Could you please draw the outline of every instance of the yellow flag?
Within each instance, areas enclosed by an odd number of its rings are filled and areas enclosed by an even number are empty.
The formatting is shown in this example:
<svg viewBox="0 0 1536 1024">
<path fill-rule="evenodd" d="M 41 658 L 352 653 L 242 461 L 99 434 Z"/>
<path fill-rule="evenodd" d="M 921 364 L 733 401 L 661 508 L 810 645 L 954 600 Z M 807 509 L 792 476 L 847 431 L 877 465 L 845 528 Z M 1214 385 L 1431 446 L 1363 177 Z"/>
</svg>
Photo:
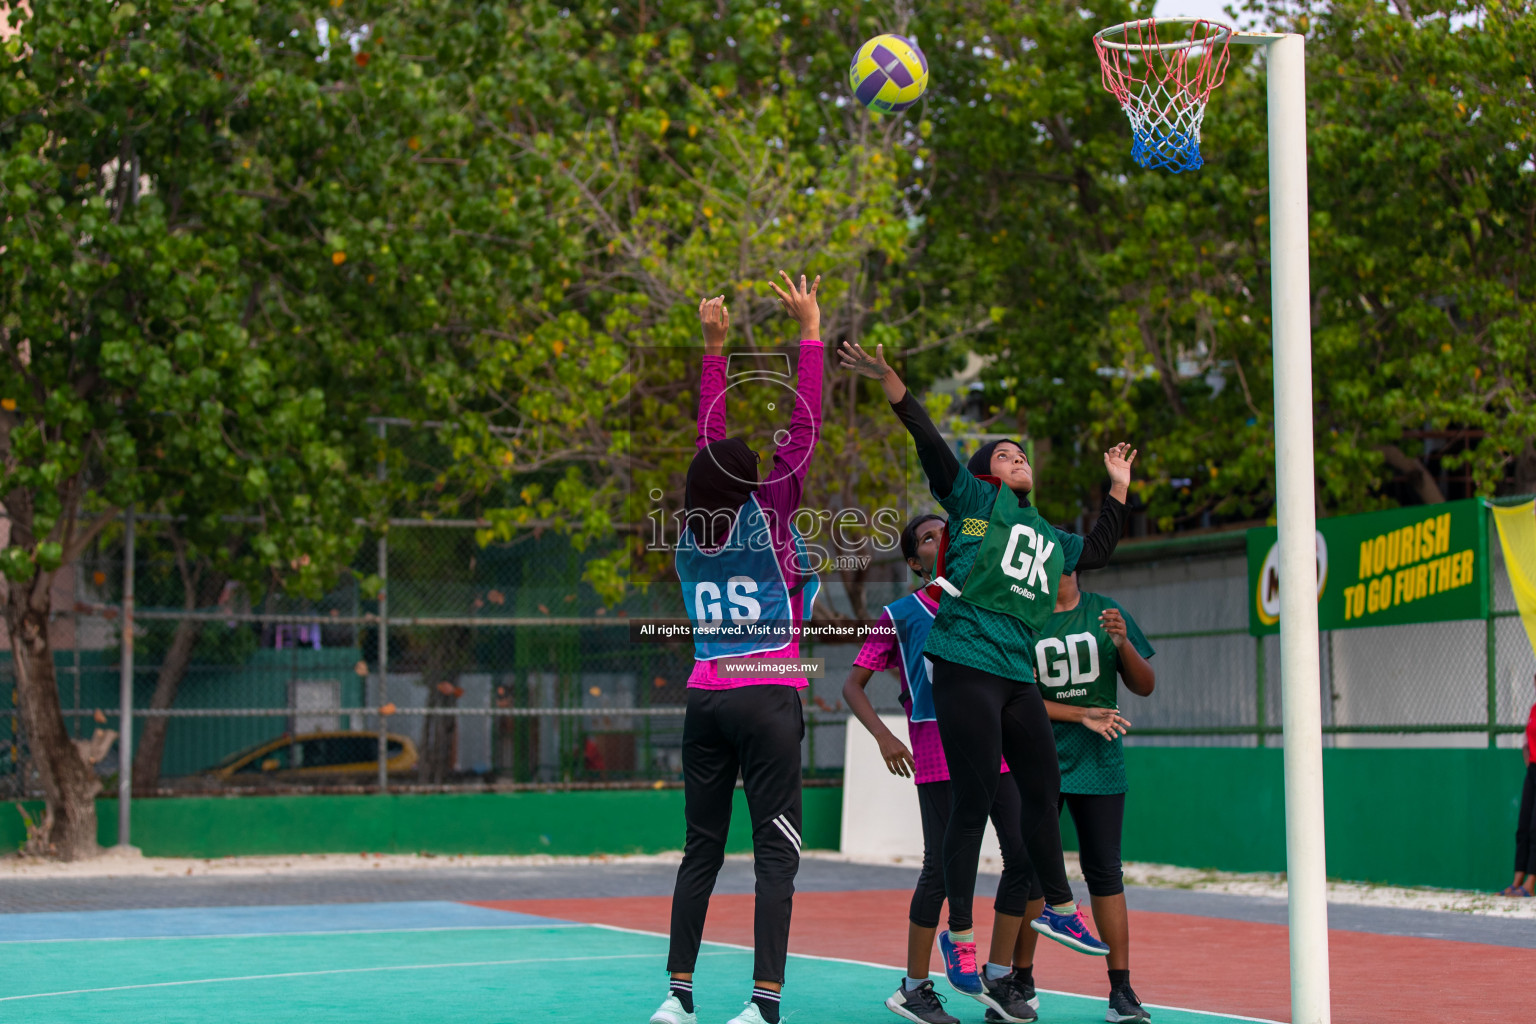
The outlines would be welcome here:
<svg viewBox="0 0 1536 1024">
<path fill-rule="evenodd" d="M 1536 500 L 1515 506 L 1492 508 L 1515 600 L 1528 636 L 1536 653 Z"/>
</svg>

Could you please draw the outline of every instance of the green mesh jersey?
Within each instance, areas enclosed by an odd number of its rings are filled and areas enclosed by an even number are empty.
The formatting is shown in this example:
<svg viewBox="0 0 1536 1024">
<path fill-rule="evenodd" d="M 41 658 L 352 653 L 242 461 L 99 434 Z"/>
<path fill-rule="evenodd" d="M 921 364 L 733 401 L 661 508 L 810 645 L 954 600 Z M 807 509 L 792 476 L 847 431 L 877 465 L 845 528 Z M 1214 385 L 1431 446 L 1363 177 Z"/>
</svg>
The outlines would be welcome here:
<svg viewBox="0 0 1536 1024">
<path fill-rule="evenodd" d="M 1033 682 L 1034 676 L 1031 666 L 1032 634 L 1022 622 L 1010 615 L 981 608 L 966 601 L 945 594 L 925 646 L 925 654 L 1018 681 Z M 966 580 L 972 569 L 997 497 L 997 486 L 977 478 L 962 467 L 947 498 L 934 495 L 949 514 L 948 541 L 944 556 L 946 577 L 957 582 Z M 1062 572 L 1069 575 L 1075 568 L 1083 548 L 1082 537 L 1059 533 L 1045 524 L 1051 539 L 1059 543 L 1064 559 Z"/>
<path fill-rule="evenodd" d="M 1043 698 L 1061 703 L 1100 708 L 1117 708 L 1119 656 L 1109 635 L 1099 623 L 1099 614 L 1107 608 L 1118 609 L 1125 621 L 1128 641 L 1146 659 L 1156 653 L 1132 617 L 1110 597 L 1083 592 L 1075 609 L 1054 614 L 1034 644 L 1034 665 Z M 1126 792 L 1128 787 L 1121 739 L 1109 741 L 1079 723 L 1053 722 L 1061 771 L 1061 792 L 1085 794 L 1112 794 Z"/>
</svg>

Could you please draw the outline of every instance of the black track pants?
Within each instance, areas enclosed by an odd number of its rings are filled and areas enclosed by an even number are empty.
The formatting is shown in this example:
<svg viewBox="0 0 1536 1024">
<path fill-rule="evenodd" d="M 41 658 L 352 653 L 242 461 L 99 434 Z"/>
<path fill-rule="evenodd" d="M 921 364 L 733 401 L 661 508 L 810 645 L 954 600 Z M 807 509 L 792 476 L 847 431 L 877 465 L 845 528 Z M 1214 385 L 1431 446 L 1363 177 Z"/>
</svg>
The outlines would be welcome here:
<svg viewBox="0 0 1536 1024">
<path fill-rule="evenodd" d="M 1536 764 L 1527 765 L 1517 826 L 1515 870 L 1536 875 Z"/>
<path fill-rule="evenodd" d="M 951 815 L 952 787 L 947 780 L 917 784 L 924 842 L 922 869 L 911 902 L 909 916 L 911 923 L 926 928 L 937 927 L 945 897 L 941 850 Z M 998 836 L 1003 863 L 1003 869 L 994 903 L 995 911 L 1015 916 L 1023 916 L 1029 900 L 1041 897 L 1039 882 L 1031 866 L 1020 834 L 1020 802 L 1017 789 L 1011 784 L 998 786 L 990 817 Z"/>
<path fill-rule="evenodd" d="M 1124 892 L 1121 853 L 1125 794 L 1084 794 L 1062 793 L 1060 801 L 1071 814 L 1078 834 L 1080 864 L 1090 895 L 1100 897 L 1113 896 Z"/>
<path fill-rule="evenodd" d="M 738 770 L 742 778 L 752 824 L 756 879 L 754 980 L 783 983 L 794 888 L 801 843 L 801 743 L 804 733 L 803 711 L 797 689 L 782 685 L 754 685 L 728 690 L 689 689 L 683 733 L 682 761 L 685 785 L 686 841 L 673 895 L 668 972 L 692 973 L 695 966 L 710 898 L 724 855 Z"/>
<path fill-rule="evenodd" d="M 951 775 L 953 809 L 943 848 L 943 865 L 951 931 L 969 931 L 973 925 L 972 902 L 984 826 L 1002 776 L 998 760 L 1005 757 L 1021 797 L 1021 836 L 1048 903 L 1061 904 L 1074 901 L 1064 867 L 1059 824 L 1060 774 L 1053 731 L 1038 687 L 932 657 L 935 714 Z"/>
</svg>

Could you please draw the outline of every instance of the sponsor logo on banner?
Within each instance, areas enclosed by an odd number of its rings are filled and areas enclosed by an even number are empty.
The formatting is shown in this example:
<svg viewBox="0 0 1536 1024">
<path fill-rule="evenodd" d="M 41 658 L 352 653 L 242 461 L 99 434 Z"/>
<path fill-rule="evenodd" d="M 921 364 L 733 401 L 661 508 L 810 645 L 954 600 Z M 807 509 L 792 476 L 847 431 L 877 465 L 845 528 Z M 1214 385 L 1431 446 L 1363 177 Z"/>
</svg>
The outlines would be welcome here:
<svg viewBox="0 0 1536 1024">
<path fill-rule="evenodd" d="M 1486 506 L 1478 499 L 1405 508 L 1321 520 L 1317 530 L 1317 582 L 1319 627 L 1325 630 L 1484 618 L 1488 608 L 1487 579 L 1488 535 Z M 1277 529 L 1268 526 L 1247 531 L 1251 635 L 1278 633 L 1280 617 Z"/>
</svg>

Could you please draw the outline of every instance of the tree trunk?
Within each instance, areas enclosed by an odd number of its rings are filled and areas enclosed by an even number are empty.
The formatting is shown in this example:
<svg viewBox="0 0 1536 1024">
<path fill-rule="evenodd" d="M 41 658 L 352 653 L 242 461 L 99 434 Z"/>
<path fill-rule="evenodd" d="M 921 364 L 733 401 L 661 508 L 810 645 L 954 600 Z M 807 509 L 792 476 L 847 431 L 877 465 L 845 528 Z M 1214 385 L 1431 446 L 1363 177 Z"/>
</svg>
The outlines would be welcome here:
<svg viewBox="0 0 1536 1024">
<path fill-rule="evenodd" d="M 205 620 L 183 619 L 178 623 L 160 669 L 149 707 L 155 711 L 173 707 L 193 652 L 206 624 Z M 135 795 L 148 795 L 158 788 L 170 718 L 155 716 L 142 719 L 134 754 L 132 780 Z M 178 564 L 182 572 L 184 588 L 184 607 L 188 612 L 213 604 L 223 589 L 228 576 L 213 571 L 205 565 L 189 568 L 183 552 L 178 549 Z"/>
<path fill-rule="evenodd" d="M 1536 493 L 1536 442 L 1528 442 L 1522 452 L 1515 457 L 1513 468 L 1514 493 L 1522 495 Z"/>
<path fill-rule="evenodd" d="M 458 679 L 471 654 L 472 640 L 468 628 L 456 627 L 435 627 L 425 655 L 422 682 L 428 691 L 426 707 L 431 708 L 454 708 L 463 691 L 458 685 Z M 457 742 L 457 717 L 450 715 L 434 715 L 428 714 L 423 725 L 421 758 L 418 768 L 418 781 L 427 784 L 442 784 L 448 780 L 453 771 Z"/>
<path fill-rule="evenodd" d="M 46 810 L 41 827 L 29 838 L 28 852 L 71 861 L 99 855 L 95 798 L 102 786 L 94 771 L 86 764 L 68 733 L 62 713 L 52 651 L 48 635 L 53 573 L 40 571 L 28 583 L 9 582 L 5 613 L 11 639 L 17 696 L 30 762 L 35 766 L 45 794 Z M 132 637 L 125 635 L 123 643 L 132 643 Z"/>
<path fill-rule="evenodd" d="M 418 774 L 419 781 L 425 784 L 441 784 L 447 782 L 453 771 L 457 742 L 457 717 L 450 715 L 427 715 L 423 728 L 423 749 Z M 456 706 L 458 698 L 462 693 L 455 681 L 443 680 L 429 687 L 427 708 L 451 708 Z"/>
<path fill-rule="evenodd" d="M 1445 498 L 1436 481 L 1421 460 L 1407 454 L 1394 444 L 1383 444 L 1378 447 L 1388 465 L 1407 476 L 1408 481 L 1424 504 L 1436 504 L 1445 502 Z"/>
<path fill-rule="evenodd" d="M 172 641 L 159 671 L 155 689 L 149 704 L 150 710 L 164 710 L 173 706 L 193 650 L 205 624 L 200 620 L 182 620 L 177 625 Z M 132 781 L 134 795 L 146 795 L 158 788 L 161 767 L 169 723 L 166 717 L 146 716 L 141 722 L 133 758 Z"/>
</svg>

